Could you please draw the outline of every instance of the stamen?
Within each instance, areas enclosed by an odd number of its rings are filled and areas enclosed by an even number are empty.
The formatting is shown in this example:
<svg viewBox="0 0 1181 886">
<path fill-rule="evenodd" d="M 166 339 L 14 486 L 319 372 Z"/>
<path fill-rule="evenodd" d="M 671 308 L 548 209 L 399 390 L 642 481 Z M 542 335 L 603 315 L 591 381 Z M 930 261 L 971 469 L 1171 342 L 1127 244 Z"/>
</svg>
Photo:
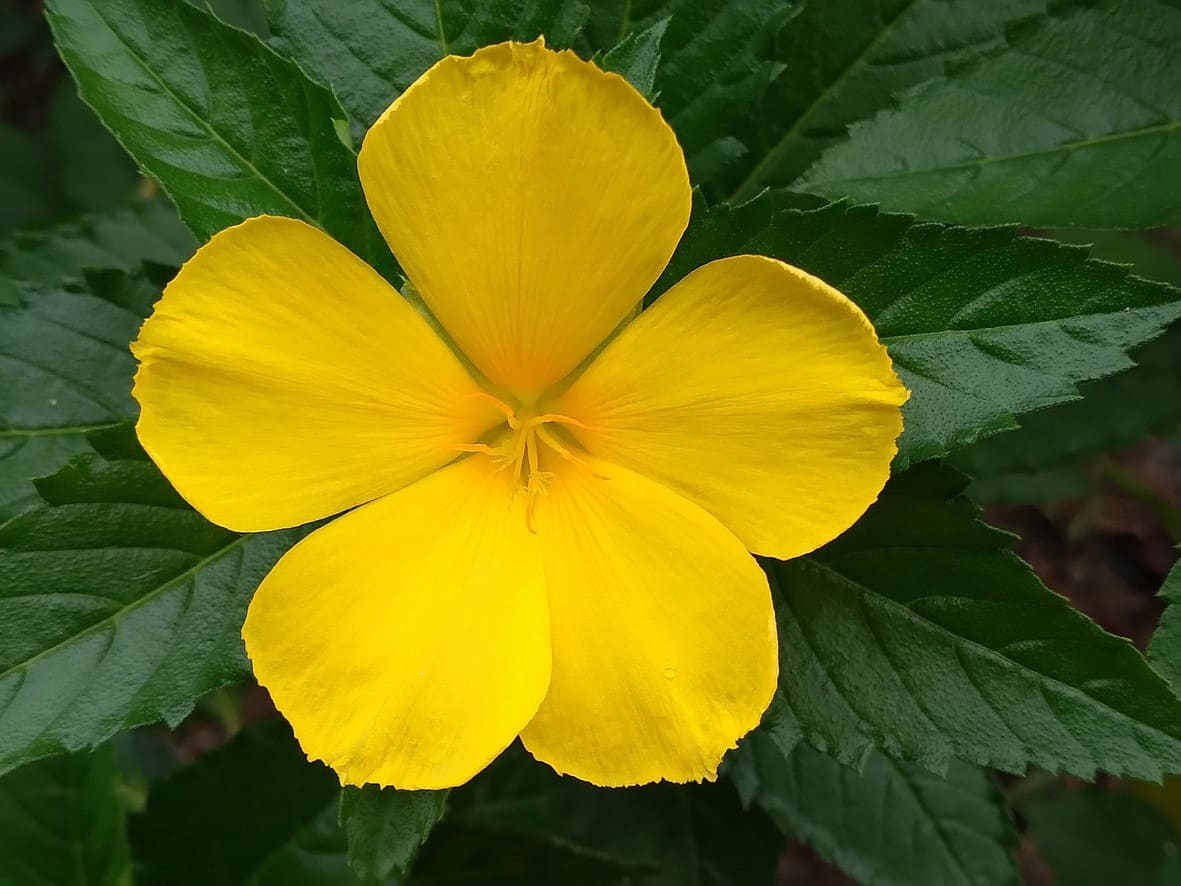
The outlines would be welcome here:
<svg viewBox="0 0 1181 886">
<path fill-rule="evenodd" d="M 564 444 L 547 424 L 560 424 L 591 430 L 590 426 L 572 417 L 555 413 L 547 413 L 520 420 L 512 406 L 485 392 L 475 392 L 467 396 L 486 400 L 503 414 L 512 433 L 500 437 L 495 445 L 480 442 L 455 446 L 455 451 L 490 455 L 494 459 L 498 471 L 511 470 L 513 485 L 512 501 L 519 495 L 524 496 L 525 521 L 529 531 L 536 533 L 535 512 L 537 498 L 545 492 L 552 473 L 542 470 L 540 448 L 543 444 L 564 460 L 580 467 L 600 479 L 610 479 Z"/>
<path fill-rule="evenodd" d="M 509 427 L 515 430 L 521 427 L 520 423 L 513 408 L 498 398 L 484 391 L 479 391 L 465 395 L 470 399 L 481 399 L 487 401 L 505 416 Z"/>
<path fill-rule="evenodd" d="M 597 470 L 583 459 L 577 456 L 541 425 L 535 429 L 538 438 L 552 449 L 562 458 L 585 469 L 598 479 L 610 479 L 609 476 Z"/>
<path fill-rule="evenodd" d="M 593 428 L 581 421 L 565 415 L 552 413 L 546 413 L 529 420 L 526 424 L 535 425 L 540 425 L 546 423 L 555 423 L 575 426 L 587 430 L 593 430 Z"/>
</svg>

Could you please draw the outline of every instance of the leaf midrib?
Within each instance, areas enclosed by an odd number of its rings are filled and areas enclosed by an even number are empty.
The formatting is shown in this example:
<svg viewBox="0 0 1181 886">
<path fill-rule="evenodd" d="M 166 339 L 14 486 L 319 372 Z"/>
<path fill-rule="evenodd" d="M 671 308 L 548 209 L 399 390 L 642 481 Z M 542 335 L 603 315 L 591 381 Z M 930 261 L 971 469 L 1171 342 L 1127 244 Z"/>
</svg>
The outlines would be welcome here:
<svg viewBox="0 0 1181 886">
<path fill-rule="evenodd" d="M 889 346 L 912 340 L 928 340 L 947 337 L 982 333 L 999 332 L 1017 329 L 1031 329 L 1047 326 L 1056 326 L 1071 322 L 1101 317 L 1124 316 L 1141 312 L 1173 308 L 1181 315 L 1181 300 L 1177 300 L 1123 309 L 1075 315 L 1061 318 L 1033 321 L 1025 323 L 1015 323 L 957 329 L 940 330 L 891 336 L 881 336 L 879 340 L 883 344 Z M 1171 321 L 1167 319 L 1161 322 L 1162 328 Z M 1146 343 L 1146 339 L 1139 344 Z"/>
<path fill-rule="evenodd" d="M 174 588 L 195 575 L 231 551 L 245 543 L 253 536 L 243 535 L 232 540 L 214 552 L 204 557 L 182 572 L 112 613 L 23 661 L 17 663 L 0 673 L 0 681 L 19 671 L 26 670 L 41 659 L 112 623 L 117 622 L 127 614 L 146 604 L 163 593 Z"/>
<path fill-rule="evenodd" d="M 280 188 L 251 161 L 235 148 L 201 115 L 192 108 L 174 91 L 169 87 L 148 63 L 127 41 L 102 13 L 94 0 L 88 0 L 88 4 L 96 16 L 123 47 L 129 55 L 186 114 L 246 167 L 260 181 L 298 213 L 302 218 L 316 227 L 320 227 L 319 222 L 296 202 L 293 198 Z M 267 47 L 260 43 L 263 50 L 267 52 Z"/>
<path fill-rule="evenodd" d="M 838 186 L 866 182 L 888 181 L 917 176 L 931 175 L 979 168 L 994 164 L 1013 162 L 1087 149 L 1102 144 L 1106 144 L 1153 134 L 1171 132 L 1181 129 L 1181 120 L 1173 120 L 1164 123 L 1123 132 L 1068 142 L 1045 148 L 1006 155 L 989 156 L 953 164 L 910 169 L 902 171 L 854 178 L 809 180 L 806 175 L 802 180 L 806 183 Z"/>
<path fill-rule="evenodd" d="M 1012 668 L 1036 678 L 1039 682 L 1051 684 L 1067 694 L 1082 698 L 1138 728 L 1147 730 L 1175 745 L 1181 753 L 1181 737 L 1169 734 L 1157 727 L 1137 719 L 1113 707 L 1082 689 L 1071 685 L 1014 660 L 983 644 L 955 633 L 937 623 L 923 617 L 907 606 L 845 575 L 834 567 L 811 558 L 801 560 L 802 565 L 826 574 L 839 583 L 844 584 L 861 593 L 884 603 L 889 608 L 898 612 L 907 620 L 921 625 L 938 633 L 952 641 L 954 646 L 970 647 L 1005 667 Z M 1162 686 L 1168 686 L 1161 677 Z M 1028 746 L 1022 738 L 1021 743 Z"/>
<path fill-rule="evenodd" d="M 112 429 L 124 425 L 125 421 L 69 426 L 57 426 L 34 428 L 8 428 L 0 427 L 0 440 L 7 439 L 20 439 L 87 434 L 94 432 Z"/>
</svg>

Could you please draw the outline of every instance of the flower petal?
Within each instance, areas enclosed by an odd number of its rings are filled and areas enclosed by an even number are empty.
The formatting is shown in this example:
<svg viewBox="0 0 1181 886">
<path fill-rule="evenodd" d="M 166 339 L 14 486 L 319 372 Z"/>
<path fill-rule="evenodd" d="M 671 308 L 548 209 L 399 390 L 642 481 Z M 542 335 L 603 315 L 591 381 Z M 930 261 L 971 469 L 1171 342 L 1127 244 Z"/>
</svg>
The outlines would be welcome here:
<svg viewBox="0 0 1181 886">
<path fill-rule="evenodd" d="M 242 634 L 257 677 L 291 724 L 306 754 L 330 765 L 346 784 L 374 783 L 408 789 L 437 789 L 464 783 L 497 756 L 531 718 L 547 688 L 551 668 L 546 595 L 536 537 L 528 532 L 520 504 L 509 507 L 511 490 L 507 474 L 493 470 L 487 458 L 467 458 L 399 492 L 355 510 L 314 533 L 286 554 L 263 582 L 251 604 Z"/>
<path fill-rule="evenodd" d="M 565 377 L 609 334 L 646 293 L 667 263 L 688 221 L 691 193 L 684 158 L 671 129 L 652 106 L 621 77 L 603 71 L 568 51 L 552 52 L 541 43 L 506 43 L 481 49 L 470 57 L 447 57 L 434 66 L 393 103 L 368 132 L 358 159 L 361 178 L 374 217 L 411 281 L 465 355 L 495 383 L 526 399 Z"/>
<path fill-rule="evenodd" d="M 318 230 L 291 218 L 259 217 L 219 233 L 179 271 L 143 327 L 133 350 L 141 362 L 133 392 L 142 409 L 137 429 L 142 444 L 179 492 L 210 520 L 238 531 L 268 530 L 315 520 L 393 491 L 456 458 L 455 445 L 470 443 L 503 418 L 485 402 L 469 396 L 479 390 L 452 352 L 396 291 L 359 259 Z"/>
<path fill-rule="evenodd" d="M 824 282 L 782 262 L 759 256 L 736 256 L 704 265 L 673 287 L 611 342 L 553 408 L 594 428 L 569 428 L 590 452 L 658 479 L 712 513 L 754 552 L 783 559 L 805 554 L 832 539 L 851 525 L 875 499 L 887 479 L 901 425 L 900 407 L 907 395 L 869 321 L 851 301 Z"/>
<path fill-rule="evenodd" d="M 595 464 L 604 478 L 566 464 L 559 464 L 537 504 L 537 522 L 549 595 L 554 667 L 548 695 L 521 737 L 530 752 L 559 771 L 600 785 L 619 786 L 649 782 L 712 779 L 723 754 L 759 721 L 774 692 L 777 675 L 777 638 L 768 581 L 738 540 L 706 512 L 661 485 L 615 465 Z"/>
</svg>

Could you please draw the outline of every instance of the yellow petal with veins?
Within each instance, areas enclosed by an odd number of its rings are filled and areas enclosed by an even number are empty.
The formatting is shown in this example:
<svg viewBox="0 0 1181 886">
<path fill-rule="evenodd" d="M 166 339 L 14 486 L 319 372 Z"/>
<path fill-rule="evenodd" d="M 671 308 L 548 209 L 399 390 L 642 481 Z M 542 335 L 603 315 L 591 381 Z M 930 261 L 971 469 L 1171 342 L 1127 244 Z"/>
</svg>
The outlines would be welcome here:
<svg viewBox="0 0 1181 886">
<path fill-rule="evenodd" d="M 552 52 L 540 43 L 507 43 L 481 49 L 470 57 L 446 57 L 415 82 L 368 131 L 358 159 L 367 201 L 382 232 L 417 290 L 465 355 L 495 383 L 526 400 L 563 378 L 611 332 L 640 300 L 666 265 L 689 219 L 691 193 L 683 156 L 671 129 L 652 106 L 620 76 L 606 72 L 568 52 Z"/>
<path fill-rule="evenodd" d="M 723 754 L 758 723 L 775 690 L 777 674 L 777 638 L 767 578 L 737 538 L 703 510 L 659 484 L 620 467 L 599 462 L 575 465 L 547 452 L 544 467 L 552 474 L 535 507 L 545 569 L 553 640 L 553 669 L 549 693 L 521 737 L 530 752 L 559 771 L 602 786 L 623 786 L 660 780 L 679 781 L 712 779 Z"/>
<path fill-rule="evenodd" d="M 319 519 L 393 491 L 456 458 L 455 446 L 472 441 L 502 417 L 476 395 L 476 383 L 428 325 L 379 274 L 323 233 L 299 220 L 261 216 L 219 233 L 181 269 L 144 325 L 132 349 L 140 362 L 133 393 L 142 410 L 136 430 L 144 447 L 182 496 L 212 521 L 239 531 L 269 530 Z"/>
<path fill-rule="evenodd" d="M 510 507 L 512 480 L 484 458 L 471 457 L 450 466 L 397 493 L 357 509 L 313 533 L 284 556 L 262 584 L 251 603 L 243 634 L 256 676 L 289 721 L 306 754 L 329 764 L 346 784 L 374 783 L 408 789 L 440 789 L 465 782 L 501 753 L 533 715 L 549 684 L 550 646 L 545 588 L 536 536 L 527 531 L 520 502 Z"/>
<path fill-rule="evenodd" d="M 908 396 L 866 316 L 839 291 L 803 271 L 769 258 L 747 255 L 718 260 L 698 269 L 663 295 L 612 341 L 553 407 L 589 425 L 568 429 L 589 452 L 657 479 L 709 511 L 756 553 L 786 559 L 810 552 L 847 529 L 872 504 L 886 481 L 902 424 L 900 408 Z"/>
</svg>

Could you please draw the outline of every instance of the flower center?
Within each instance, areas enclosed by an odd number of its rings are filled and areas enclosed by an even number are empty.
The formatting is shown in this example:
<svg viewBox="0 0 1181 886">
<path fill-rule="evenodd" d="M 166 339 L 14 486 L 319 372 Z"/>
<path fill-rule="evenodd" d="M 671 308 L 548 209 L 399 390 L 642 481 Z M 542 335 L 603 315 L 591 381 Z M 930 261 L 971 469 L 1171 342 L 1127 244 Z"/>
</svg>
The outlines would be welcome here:
<svg viewBox="0 0 1181 886">
<path fill-rule="evenodd" d="M 471 396 L 487 400 L 505 415 L 506 423 L 490 435 L 490 442 L 479 442 L 455 447 L 460 451 L 488 455 L 493 459 L 497 470 L 509 471 L 515 480 L 513 497 L 524 496 L 526 522 L 530 531 L 534 533 L 534 508 L 537 497 L 543 493 L 553 474 L 540 468 L 542 446 L 565 460 L 593 471 L 585 461 L 572 451 L 560 437 L 559 427 L 563 425 L 587 428 L 585 424 L 572 417 L 556 413 L 519 411 L 492 395 L 482 392 Z"/>
</svg>

